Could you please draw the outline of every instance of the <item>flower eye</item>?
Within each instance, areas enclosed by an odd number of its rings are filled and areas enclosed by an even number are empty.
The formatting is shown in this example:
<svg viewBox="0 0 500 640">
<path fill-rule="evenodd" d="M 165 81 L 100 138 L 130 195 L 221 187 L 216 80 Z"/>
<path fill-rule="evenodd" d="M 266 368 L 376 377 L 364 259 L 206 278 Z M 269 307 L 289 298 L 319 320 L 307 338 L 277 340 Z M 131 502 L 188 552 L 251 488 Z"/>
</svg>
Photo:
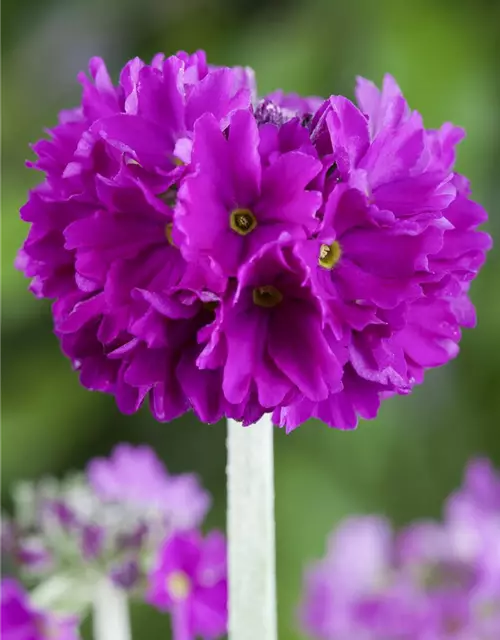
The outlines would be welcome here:
<svg viewBox="0 0 500 640">
<path fill-rule="evenodd" d="M 319 253 L 318 264 L 322 267 L 326 269 L 331 270 L 337 263 L 340 259 L 342 254 L 342 250 L 339 243 L 335 240 L 331 245 L 321 244 Z"/>
<path fill-rule="evenodd" d="M 185 600 L 189 595 L 191 591 L 191 582 L 187 574 L 182 571 L 175 571 L 166 577 L 166 587 L 167 591 L 174 601 L 179 601 Z"/>
<path fill-rule="evenodd" d="M 258 306 L 266 308 L 271 308 L 276 306 L 283 300 L 283 295 L 278 289 L 271 285 L 266 285 L 268 286 L 258 287 L 253 290 L 253 302 Z"/>
<path fill-rule="evenodd" d="M 234 209 L 230 215 L 230 226 L 235 232 L 242 236 L 246 235 L 255 229 L 257 225 L 257 221 L 253 213 L 248 209 Z"/>
</svg>

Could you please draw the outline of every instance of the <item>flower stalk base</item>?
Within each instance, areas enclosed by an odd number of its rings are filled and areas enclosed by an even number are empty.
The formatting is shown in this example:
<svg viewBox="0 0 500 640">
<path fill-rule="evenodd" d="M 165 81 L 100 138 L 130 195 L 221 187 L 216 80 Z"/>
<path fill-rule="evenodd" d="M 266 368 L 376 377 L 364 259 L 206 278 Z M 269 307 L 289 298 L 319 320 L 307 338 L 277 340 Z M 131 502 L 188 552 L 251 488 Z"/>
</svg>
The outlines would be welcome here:
<svg viewBox="0 0 500 640">
<path fill-rule="evenodd" d="M 104 578 L 96 585 L 93 607 L 93 640 L 131 640 L 132 635 L 131 632 L 130 619 L 127 596 L 124 591 L 117 589 L 108 579 Z"/>
<path fill-rule="evenodd" d="M 270 416 L 266 415 L 255 424 L 246 428 L 232 420 L 228 420 L 227 463 L 228 515 L 229 609 L 229 640 L 277 640 L 275 546 L 273 429 Z"/>
</svg>

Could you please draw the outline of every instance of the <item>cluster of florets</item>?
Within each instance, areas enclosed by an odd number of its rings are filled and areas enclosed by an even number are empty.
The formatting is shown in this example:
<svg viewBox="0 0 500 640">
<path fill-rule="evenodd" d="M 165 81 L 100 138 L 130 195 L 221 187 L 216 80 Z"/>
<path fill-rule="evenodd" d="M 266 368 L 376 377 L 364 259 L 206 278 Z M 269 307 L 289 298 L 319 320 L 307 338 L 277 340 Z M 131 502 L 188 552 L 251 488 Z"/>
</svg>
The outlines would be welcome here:
<svg viewBox="0 0 500 640">
<path fill-rule="evenodd" d="M 226 416 L 251 424 L 270 411 L 276 424 L 292 429 L 312 415 L 337 428 L 354 428 L 359 417 L 374 418 L 382 397 L 408 393 L 429 368 L 441 366 L 457 354 L 461 327 L 473 327 L 476 318 L 467 293 L 490 245 L 489 235 L 476 229 L 487 218 L 484 210 L 470 199 L 468 181 L 454 172 L 455 148 L 464 131 L 447 123 L 438 130 L 425 130 L 420 114 L 410 110 L 393 78 L 386 76 L 381 92 L 369 81 L 359 78 L 356 91 L 358 105 L 337 94 L 326 100 L 274 93 L 259 101 L 250 69 L 209 67 L 202 51 L 190 56 L 182 52 L 170 57 L 156 56 L 150 65 L 136 58 L 125 66 L 115 87 L 100 58 L 90 62 L 91 81 L 84 75 L 82 107 L 61 113 L 50 139 L 33 145 L 39 159 L 31 165 L 47 174 L 44 183 L 33 190 L 20 215 L 32 225 L 17 264 L 32 281 L 31 290 L 39 297 L 53 298 L 54 329 L 86 388 L 114 394 L 121 412 L 135 412 L 147 396 L 155 418 L 166 422 L 192 408 L 204 423 Z"/>
<path fill-rule="evenodd" d="M 302 626 L 311 637 L 325 640 L 494 640 L 500 636 L 500 477 L 486 460 L 477 460 L 469 466 L 463 488 L 448 499 L 446 506 L 444 523 L 424 522 L 413 524 L 395 536 L 388 521 L 379 517 L 349 518 L 332 534 L 326 557 L 309 570 L 306 580 L 306 591 L 301 610 Z"/>
<path fill-rule="evenodd" d="M 174 638 L 184 639 L 197 637 L 216 638 L 225 634 L 227 626 L 227 594 L 226 543 L 222 533 L 214 531 L 204 537 L 199 529 L 210 505 L 210 495 L 202 489 L 195 475 L 171 476 L 150 448 L 119 445 L 109 459 L 97 458 L 90 462 L 84 475 L 76 475 L 60 481 L 54 479 L 17 485 L 14 495 L 15 515 L 2 521 L 2 549 L 5 559 L 34 591 L 34 601 L 10 578 L 2 586 L 2 622 L 15 640 L 44 640 L 52 637 L 71 640 L 78 635 L 79 615 L 56 615 L 60 611 L 79 614 L 92 606 L 97 586 L 104 581 L 123 591 L 127 596 L 147 602 L 173 615 Z M 49 599 L 47 611 L 37 607 L 40 596 L 46 605 L 44 592 L 55 592 Z M 37 636 L 27 634 L 31 628 L 40 630 Z M 183 632 L 175 632 L 181 618 Z"/>
</svg>

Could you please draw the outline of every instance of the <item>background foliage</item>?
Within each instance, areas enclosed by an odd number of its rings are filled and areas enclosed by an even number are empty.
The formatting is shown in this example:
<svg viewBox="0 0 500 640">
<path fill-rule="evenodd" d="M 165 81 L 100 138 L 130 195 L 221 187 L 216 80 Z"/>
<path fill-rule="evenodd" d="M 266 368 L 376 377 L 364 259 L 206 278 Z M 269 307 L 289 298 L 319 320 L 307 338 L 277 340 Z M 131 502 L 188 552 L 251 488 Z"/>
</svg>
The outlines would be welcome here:
<svg viewBox="0 0 500 640">
<path fill-rule="evenodd" d="M 92 55 L 103 55 L 114 75 L 126 60 L 136 55 L 148 59 L 157 51 L 206 49 L 213 64 L 248 64 L 256 69 L 261 94 L 278 87 L 307 94 L 352 93 L 356 73 L 379 81 L 387 70 L 397 77 L 412 106 L 422 112 L 429 127 L 448 119 L 467 128 L 468 137 L 460 148 L 459 169 L 471 178 L 475 197 L 490 210 L 489 232 L 499 237 L 500 163 L 500 3 L 493 0 L 413 0 L 412 4 L 395 0 L 275 0 L 44 0 L 3 0 L 3 162 L 2 202 L 3 478 L 2 499 L 8 505 L 9 488 L 17 479 L 81 468 L 90 457 L 108 452 L 114 443 L 125 440 L 153 444 L 172 472 L 196 470 L 215 498 L 208 525 L 224 527 L 225 425 L 203 426 L 190 416 L 171 424 L 155 424 L 146 409 L 132 418 L 118 414 L 113 399 L 82 390 L 52 335 L 49 303 L 34 300 L 26 290 L 27 282 L 12 267 L 15 254 L 27 231 L 17 214 L 28 190 L 40 177 L 23 166 L 29 143 L 40 137 L 43 127 L 54 124 L 56 111 L 79 102 L 79 87 L 74 77 Z M 300 639 L 294 617 L 304 563 L 322 553 L 327 532 L 346 513 L 384 512 L 399 525 L 418 517 L 438 516 L 443 499 L 459 482 L 466 459 L 475 454 L 487 454 L 500 466 L 500 322 L 499 257 L 494 251 L 472 292 L 479 316 L 479 328 L 464 335 L 460 358 L 445 369 L 431 373 L 411 398 L 388 400 L 375 423 L 362 423 L 355 433 L 332 432 L 319 423 L 309 423 L 290 436 L 276 431 L 276 475 L 280 640 Z M 139 637 L 166 638 L 164 619 L 148 609 L 137 607 L 133 613 Z"/>
</svg>

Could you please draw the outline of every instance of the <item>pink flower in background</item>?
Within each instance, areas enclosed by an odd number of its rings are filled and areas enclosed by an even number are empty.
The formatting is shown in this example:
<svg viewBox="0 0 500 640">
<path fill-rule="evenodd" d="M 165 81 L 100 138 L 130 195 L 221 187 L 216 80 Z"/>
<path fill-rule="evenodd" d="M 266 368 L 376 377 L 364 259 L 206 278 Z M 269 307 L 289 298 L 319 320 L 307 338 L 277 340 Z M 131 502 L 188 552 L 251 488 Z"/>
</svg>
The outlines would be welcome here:
<svg viewBox="0 0 500 640">
<path fill-rule="evenodd" d="M 199 637 L 209 640 L 221 637 L 227 633 L 227 571 L 226 544 L 224 536 L 218 532 L 209 533 L 205 538 L 197 531 L 173 535 L 159 551 L 155 564 L 149 578 L 147 601 L 161 610 L 169 612 L 172 616 L 173 640 L 193 640 Z"/>
<path fill-rule="evenodd" d="M 486 459 L 478 459 L 471 462 L 466 469 L 464 482 L 461 488 L 448 499 L 446 507 L 446 522 L 453 545 L 464 562 L 473 563 L 481 573 L 484 580 L 493 583 L 500 592 L 500 472 L 494 468 L 491 462 Z"/>
<path fill-rule="evenodd" d="M 500 486 L 498 474 L 487 460 L 475 460 L 468 465 L 465 486 L 447 500 L 445 522 L 416 522 L 394 535 L 386 520 L 374 517 L 349 518 L 332 534 L 326 557 L 307 571 L 304 596 L 300 612 L 300 619 L 304 631 L 312 637 L 324 640 L 482 640 L 494 640 L 500 637 L 500 564 L 498 558 L 500 535 L 499 522 Z"/>
<path fill-rule="evenodd" d="M 6 577 L 1 583 L 0 588 L 1 593 L 0 616 L 1 636 L 3 640 L 78 640 L 80 636 L 78 630 L 79 621 L 76 617 L 60 616 L 36 609 L 30 601 L 29 595 L 17 581 Z"/>
<path fill-rule="evenodd" d="M 171 476 L 152 448 L 145 446 L 135 446 L 126 444 L 116 446 L 109 458 L 94 458 L 87 467 L 87 478 L 96 495 L 102 500 L 124 504 L 143 512 L 153 511 L 164 516 L 172 527 L 190 529 L 199 525 L 203 520 L 210 506 L 211 499 L 208 493 L 202 489 L 195 474 L 185 474 L 178 476 Z"/>
<path fill-rule="evenodd" d="M 367 628 L 373 627 L 375 618 L 384 608 L 385 632 L 391 630 L 408 614 L 403 597 L 395 591 L 386 594 L 387 603 L 376 599 L 375 594 L 392 581 L 393 567 L 393 533 L 389 523 L 384 518 L 370 517 L 350 518 L 343 522 L 330 538 L 326 557 L 307 571 L 305 597 L 300 610 L 300 618 L 303 628 L 313 637 L 338 640 L 378 638 L 377 635 L 367 636 Z M 372 619 L 368 626 L 365 621 L 367 617 Z"/>
</svg>

